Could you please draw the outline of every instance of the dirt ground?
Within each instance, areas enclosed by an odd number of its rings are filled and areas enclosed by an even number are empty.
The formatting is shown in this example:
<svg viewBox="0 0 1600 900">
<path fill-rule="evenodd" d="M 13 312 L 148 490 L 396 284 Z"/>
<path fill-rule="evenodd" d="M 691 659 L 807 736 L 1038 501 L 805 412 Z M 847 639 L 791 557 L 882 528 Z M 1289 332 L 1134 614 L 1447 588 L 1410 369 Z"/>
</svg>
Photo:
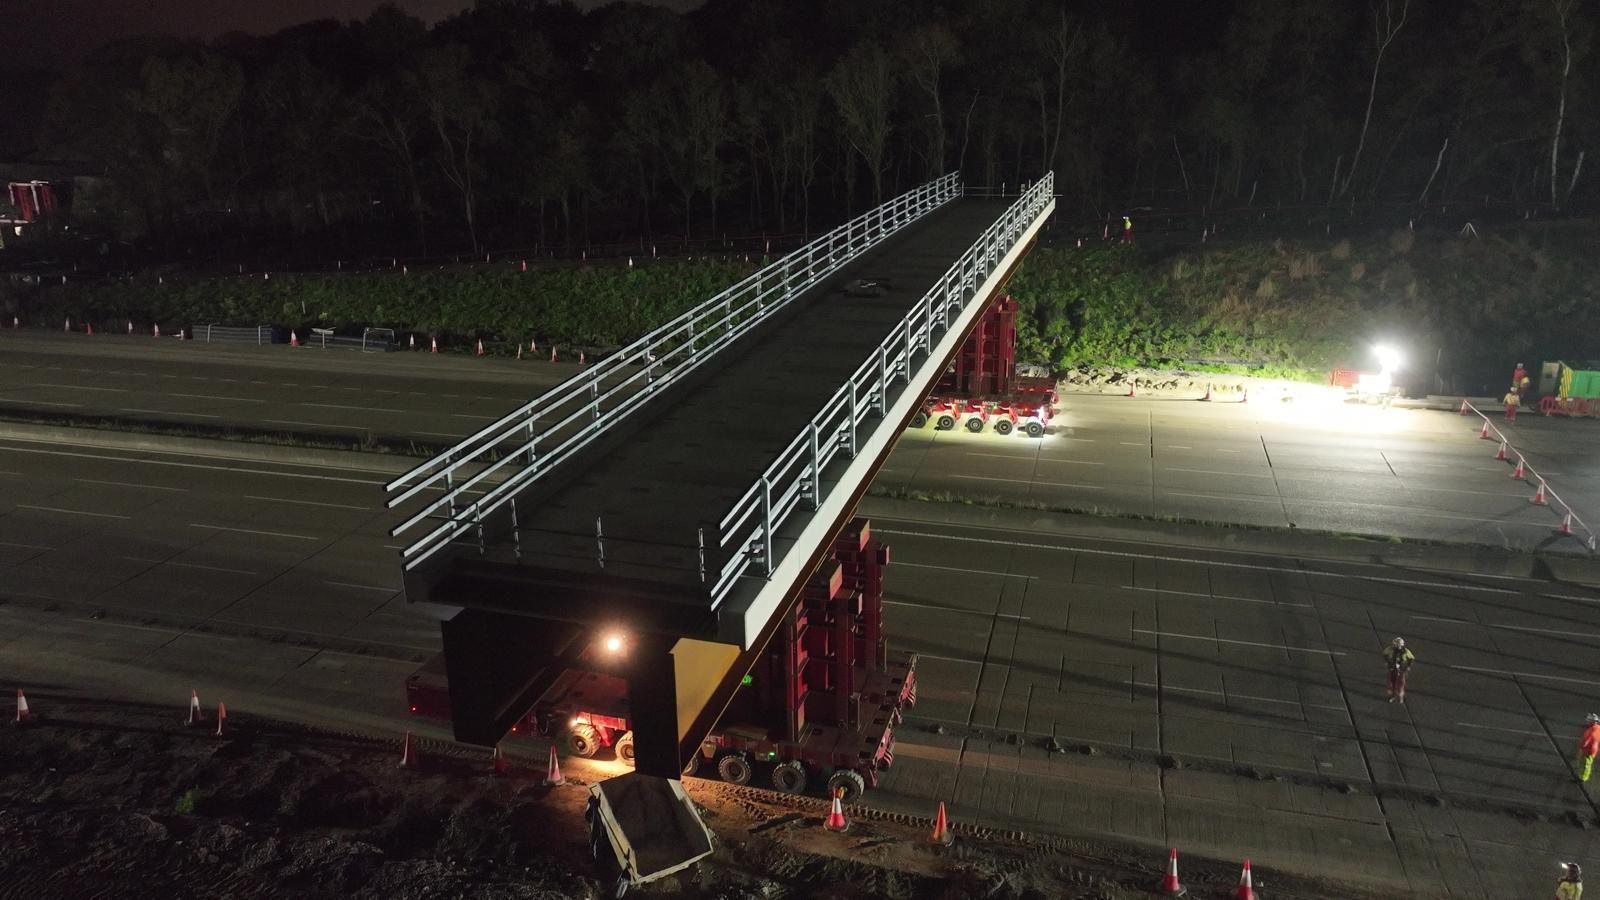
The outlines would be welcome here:
<svg viewBox="0 0 1600 900">
<path fill-rule="evenodd" d="M 324 732 L 231 710 L 223 738 L 215 737 L 211 710 L 201 727 L 185 727 L 181 708 L 29 694 L 38 721 L 23 727 L 0 726 L 0 898 L 316 898 L 321 897 L 596 898 L 607 896 L 589 854 L 582 810 L 588 794 L 580 779 L 546 789 L 537 759 L 514 759 L 509 777 L 493 777 L 482 750 L 438 742 L 420 745 L 421 769 L 400 770 L 398 741 Z M 635 889 L 629 896 L 672 898 L 1095 898 L 1101 900 L 1152 896 L 1165 862 L 1163 853 L 1070 840 L 988 835 L 961 827 L 955 845 L 941 848 L 928 840 L 927 821 L 858 809 L 845 835 L 821 829 L 823 802 L 689 778 L 690 791 L 719 840 L 714 857 L 681 875 Z M 1191 896 L 1232 896 L 1238 871 L 1231 862 L 1184 861 Z M 1301 881 L 1257 870 L 1256 886 L 1274 897 L 1364 897 L 1350 888 Z"/>
</svg>

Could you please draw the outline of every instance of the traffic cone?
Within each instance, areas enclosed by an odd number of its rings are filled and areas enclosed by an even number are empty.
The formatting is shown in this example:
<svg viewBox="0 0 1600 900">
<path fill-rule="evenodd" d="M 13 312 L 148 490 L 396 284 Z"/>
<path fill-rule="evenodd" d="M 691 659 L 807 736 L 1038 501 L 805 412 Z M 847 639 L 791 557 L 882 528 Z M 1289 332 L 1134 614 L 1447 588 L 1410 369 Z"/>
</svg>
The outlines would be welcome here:
<svg viewBox="0 0 1600 900">
<path fill-rule="evenodd" d="M 192 689 L 187 720 L 185 724 L 192 727 L 203 723 L 203 716 L 200 704 L 196 690 Z"/>
<path fill-rule="evenodd" d="M 1248 403 L 1248 388 L 1243 388 L 1242 390 L 1241 403 Z"/>
<path fill-rule="evenodd" d="M 578 361 L 579 365 L 582 366 L 586 365 L 586 358 L 584 352 L 580 350 Z"/>
<path fill-rule="evenodd" d="M 1508 459 L 1507 446 L 1506 442 L 1501 441 L 1498 448 L 1495 458 L 1498 461 L 1505 461 Z"/>
<path fill-rule="evenodd" d="M 1201 399 L 1205 402 L 1208 402 L 1212 400 L 1212 385 L 1208 382 L 1204 395 Z"/>
<path fill-rule="evenodd" d="M 842 789 L 835 792 L 831 810 L 824 823 L 825 829 L 834 832 L 844 832 L 848 830 L 849 824 L 843 813 L 841 798 L 843 793 Z"/>
<path fill-rule="evenodd" d="M 1168 896 L 1182 896 L 1186 894 L 1186 890 L 1179 881 L 1178 870 L 1178 855 L 1175 848 L 1171 848 L 1168 866 L 1160 887 L 1160 894 Z"/>
<path fill-rule="evenodd" d="M 404 736 L 402 747 L 402 755 L 397 768 L 410 769 L 414 769 L 418 767 L 418 761 L 412 750 L 411 737 L 411 732 L 407 731 Z"/>
<path fill-rule="evenodd" d="M 536 339 L 530 339 L 529 350 L 529 354 L 534 354 L 538 352 L 538 348 L 537 346 Z"/>
<path fill-rule="evenodd" d="M 436 354 L 439 352 L 437 340 L 436 336 L 430 336 L 430 353 Z"/>
<path fill-rule="evenodd" d="M 1239 883 L 1235 895 L 1235 900 L 1255 900 L 1250 863 L 1249 859 L 1244 859 Z"/>
<path fill-rule="evenodd" d="M 217 714 L 217 726 L 213 736 L 220 738 L 224 736 L 224 727 L 227 714 L 224 703 L 219 702 Z"/>
<path fill-rule="evenodd" d="M 942 800 L 939 804 L 931 838 L 934 843 L 947 846 L 954 842 L 954 835 L 949 826 L 947 820 L 945 804 Z"/>
<path fill-rule="evenodd" d="M 14 330 L 20 329 L 20 322 L 19 317 L 14 315 L 13 320 L 12 326 Z"/>
<path fill-rule="evenodd" d="M 1467 400 L 1463 399 L 1459 412 L 1460 415 L 1464 416 L 1468 414 L 1468 410 L 1469 408 Z"/>
<path fill-rule="evenodd" d="M 1546 482 L 1541 478 L 1538 484 L 1535 495 L 1530 500 L 1530 502 L 1537 505 L 1547 505 L 1546 490 Z"/>
<path fill-rule="evenodd" d="M 86 335 L 93 335 L 93 330 L 92 323 L 86 323 Z"/>
<path fill-rule="evenodd" d="M 556 748 L 552 744 L 550 751 L 546 774 L 543 784 L 548 787 L 558 786 L 564 784 L 565 780 L 559 766 Z"/>
<path fill-rule="evenodd" d="M 520 272 L 527 272 L 527 263 L 525 259 L 520 262 Z"/>
<path fill-rule="evenodd" d="M 483 343 L 480 337 L 477 342 L 476 349 L 476 355 L 480 357 L 485 356 L 485 351 Z"/>
<path fill-rule="evenodd" d="M 291 328 L 291 335 L 289 343 L 291 347 L 298 347 L 299 343 L 296 331 Z"/>
<path fill-rule="evenodd" d="M 1478 437 L 1481 439 L 1489 439 L 1490 433 L 1490 426 L 1488 420 L 1485 419 L 1479 434 Z"/>
<path fill-rule="evenodd" d="M 516 358 L 518 361 L 522 360 L 522 348 L 520 342 L 517 344 Z"/>
<path fill-rule="evenodd" d="M 30 710 L 23 690 L 19 688 L 16 694 L 16 716 L 14 720 L 14 724 L 20 726 L 31 722 L 33 718 L 33 714 Z"/>
<path fill-rule="evenodd" d="M 412 351 L 416 350 L 415 333 L 409 335 L 408 344 L 408 349 Z"/>
<path fill-rule="evenodd" d="M 1134 379 L 1130 379 L 1128 383 L 1128 390 L 1127 397 L 1136 397 L 1136 388 Z"/>
<path fill-rule="evenodd" d="M 65 320 L 64 327 L 64 331 L 70 333 L 72 329 L 71 326 L 71 322 L 70 318 Z"/>
<path fill-rule="evenodd" d="M 1516 480 L 1523 480 L 1525 477 L 1525 459 L 1519 454 L 1516 465 L 1510 477 Z"/>
<path fill-rule="evenodd" d="M 503 754 L 501 747 L 497 742 L 493 749 L 491 757 L 491 774 L 496 777 L 505 777 L 508 773 L 508 765 Z"/>
<path fill-rule="evenodd" d="M 1557 531 L 1557 533 L 1563 536 L 1572 536 L 1574 533 L 1572 527 L 1572 522 L 1573 516 L 1569 510 L 1563 517 L 1562 522 Z"/>
<path fill-rule="evenodd" d="M 161 335 L 158 323 L 153 325 L 153 329 L 152 331 L 153 337 L 159 338 Z"/>
<path fill-rule="evenodd" d="M 130 318 L 127 323 L 127 334 L 131 336 L 134 334 L 134 328 L 133 324 Z"/>
<path fill-rule="evenodd" d="M 551 350 L 550 358 L 550 362 L 553 363 L 557 362 L 557 351 L 556 347 L 552 345 Z"/>
<path fill-rule="evenodd" d="M 408 266 L 402 266 L 402 274 L 404 275 L 408 274 Z"/>
</svg>

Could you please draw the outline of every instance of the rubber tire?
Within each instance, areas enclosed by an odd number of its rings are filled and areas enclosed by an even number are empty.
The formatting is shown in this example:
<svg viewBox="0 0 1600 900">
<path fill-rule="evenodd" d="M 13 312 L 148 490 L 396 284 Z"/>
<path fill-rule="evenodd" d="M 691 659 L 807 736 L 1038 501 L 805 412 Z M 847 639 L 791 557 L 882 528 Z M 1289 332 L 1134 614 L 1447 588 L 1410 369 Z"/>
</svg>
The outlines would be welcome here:
<svg viewBox="0 0 1600 900">
<path fill-rule="evenodd" d="M 919 411 L 912 416 L 909 427 L 915 429 L 921 429 L 928 423 L 928 414 L 924 411 Z"/>
<path fill-rule="evenodd" d="M 790 760 L 778 764 L 773 769 L 771 776 L 771 781 L 775 789 L 786 793 L 801 794 L 806 790 L 808 778 L 804 764 L 797 760 Z"/>
<path fill-rule="evenodd" d="M 723 756 L 717 763 L 717 771 L 722 780 L 728 783 L 738 785 L 747 785 L 753 777 L 753 766 L 750 760 L 741 754 L 736 753 Z"/>
<path fill-rule="evenodd" d="M 840 789 L 845 790 L 842 799 L 844 803 L 852 803 L 859 799 L 864 793 L 866 788 L 864 778 L 854 770 L 842 769 L 834 772 L 828 782 L 828 790 L 830 798 L 838 794 Z"/>
<path fill-rule="evenodd" d="M 601 743 L 597 730 L 591 724 L 581 723 L 570 728 L 565 735 L 565 742 L 568 749 L 573 755 L 585 758 L 593 757 L 597 751 Z"/>
<path fill-rule="evenodd" d="M 1009 419 L 1000 419 L 994 424 L 993 429 L 995 433 L 1002 436 L 1006 436 L 1012 433 L 1014 425 Z"/>
<path fill-rule="evenodd" d="M 617 759 L 631 768 L 636 766 L 633 730 L 629 730 L 620 737 L 614 747 Z"/>
<path fill-rule="evenodd" d="M 954 429 L 956 422 L 955 418 L 947 414 L 941 414 L 935 421 L 935 429 L 941 431 L 946 431 Z"/>
<path fill-rule="evenodd" d="M 1043 436 L 1045 430 L 1043 424 L 1036 422 L 1029 422 L 1025 429 L 1028 436 L 1032 438 L 1038 438 Z"/>
<path fill-rule="evenodd" d="M 692 777 L 697 776 L 702 763 L 702 755 L 698 748 L 697 748 L 684 768 L 684 775 Z"/>
</svg>

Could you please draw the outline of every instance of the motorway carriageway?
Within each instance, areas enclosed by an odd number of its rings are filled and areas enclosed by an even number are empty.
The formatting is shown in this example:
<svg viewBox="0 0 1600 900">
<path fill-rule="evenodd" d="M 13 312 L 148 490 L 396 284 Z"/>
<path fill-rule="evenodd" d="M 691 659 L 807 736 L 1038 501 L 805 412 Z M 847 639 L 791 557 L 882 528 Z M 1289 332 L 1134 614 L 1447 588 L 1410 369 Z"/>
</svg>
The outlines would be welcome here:
<svg viewBox="0 0 1600 900">
<path fill-rule="evenodd" d="M 943 799 L 964 819 L 1072 834 L 1096 832 L 1227 855 L 1248 847 L 1279 865 L 1475 896 L 1516 896 L 1528 854 L 1592 855 L 1595 838 L 1555 817 L 1594 810 L 1567 770 L 1573 737 L 1600 683 L 1600 592 L 1535 580 L 1462 576 L 1051 533 L 1057 519 L 1026 512 L 1026 526 L 998 529 L 877 515 L 874 526 L 893 548 L 888 611 L 891 644 L 922 653 L 920 703 L 901 730 L 896 765 L 873 802 L 922 814 Z M 380 729 L 403 729 L 402 677 L 437 647 L 436 608 L 405 604 L 398 592 L 399 569 L 380 504 L 381 472 L 0 441 L 0 597 L 0 651 L 20 674 L 53 684 L 95 682 L 239 696 L 263 709 Z M 1384 703 L 1378 650 L 1393 633 L 1407 635 L 1421 659 L 1407 706 Z M 1048 735 L 1099 755 L 1048 753 L 1041 744 Z M 1499 807 L 1534 808 L 1544 818 L 1510 818 Z M 1371 785 L 1405 789 L 1403 796 L 1375 798 Z M 1163 755 L 1184 761 L 1184 769 L 1162 767 Z"/>
</svg>

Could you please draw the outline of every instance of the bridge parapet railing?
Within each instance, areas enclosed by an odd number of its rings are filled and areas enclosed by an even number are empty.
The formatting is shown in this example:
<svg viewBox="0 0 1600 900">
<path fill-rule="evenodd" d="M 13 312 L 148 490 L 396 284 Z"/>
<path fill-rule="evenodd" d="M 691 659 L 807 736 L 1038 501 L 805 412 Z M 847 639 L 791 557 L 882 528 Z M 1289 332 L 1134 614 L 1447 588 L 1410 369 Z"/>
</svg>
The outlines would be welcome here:
<svg viewBox="0 0 1600 900">
<path fill-rule="evenodd" d="M 397 536 L 427 524 L 431 525 L 400 552 L 408 571 L 459 537 L 475 529 L 482 549 L 484 519 L 509 503 L 515 519 L 514 496 L 643 406 L 644 399 L 683 378 L 783 307 L 875 245 L 962 194 L 960 179 L 954 172 L 905 193 L 857 217 L 784 256 L 497 420 L 443 453 L 386 484 L 390 509 L 434 490 L 418 510 L 390 531 Z"/>
<path fill-rule="evenodd" d="M 840 452 L 853 458 L 857 453 L 858 427 L 869 415 L 886 415 L 890 390 L 897 379 L 908 383 L 918 353 L 927 354 L 1037 216 L 1053 202 L 1053 173 L 1049 173 L 1028 188 L 943 275 L 900 321 L 716 525 L 715 535 L 699 535 L 703 559 L 709 544 L 711 562 L 700 571 L 714 610 L 728 597 L 738 579 L 746 573 L 769 578 L 777 564 L 774 536 L 801 507 L 814 512 L 825 499 L 822 474 Z"/>
</svg>

